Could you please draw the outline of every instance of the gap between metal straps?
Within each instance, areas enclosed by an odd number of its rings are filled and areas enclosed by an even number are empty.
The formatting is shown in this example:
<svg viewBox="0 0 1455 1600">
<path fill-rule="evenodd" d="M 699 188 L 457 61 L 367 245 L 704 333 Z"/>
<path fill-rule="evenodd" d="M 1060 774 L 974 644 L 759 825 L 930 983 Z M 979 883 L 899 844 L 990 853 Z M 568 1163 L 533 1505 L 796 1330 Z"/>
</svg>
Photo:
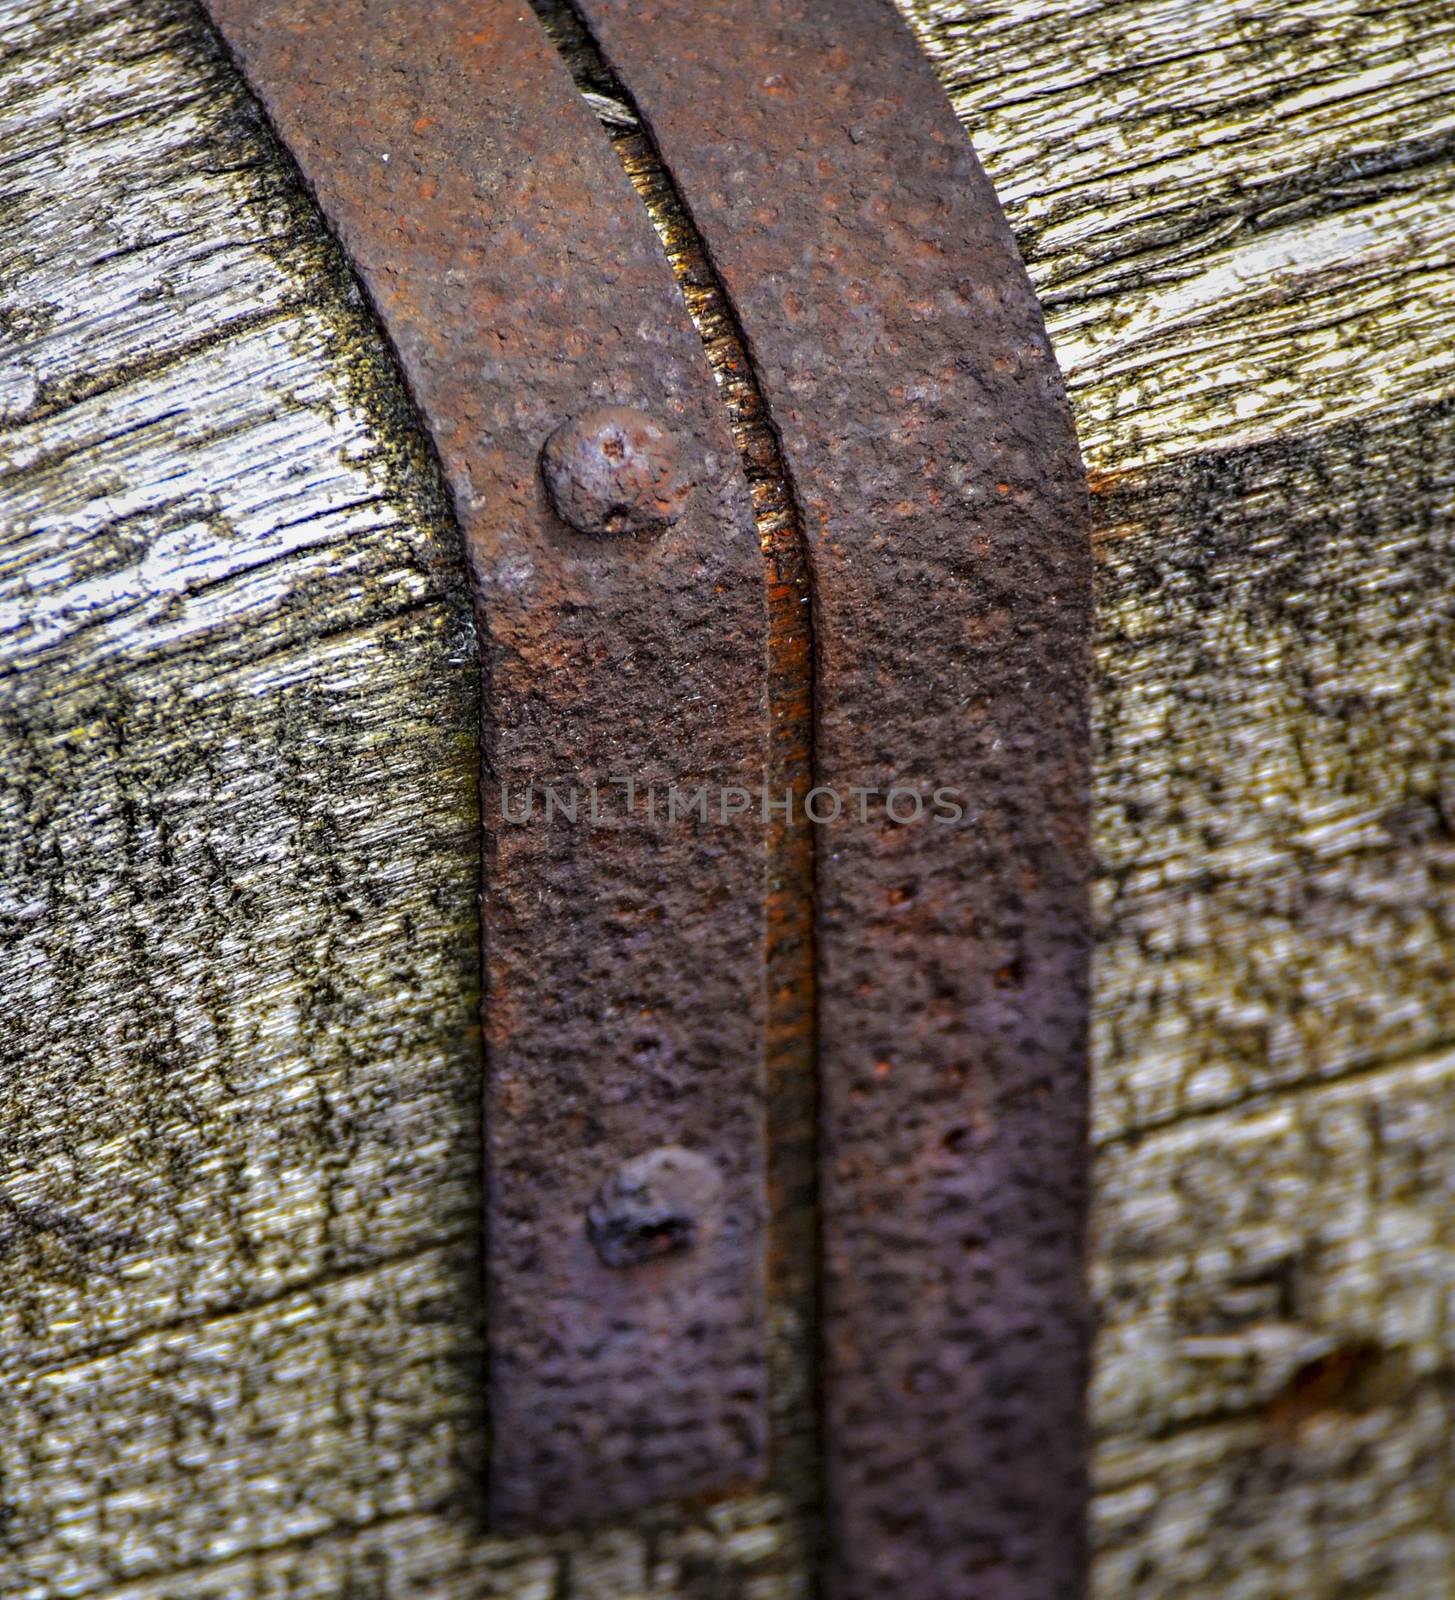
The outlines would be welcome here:
<svg viewBox="0 0 1455 1600">
<path fill-rule="evenodd" d="M 817 1373 L 820 1241 L 812 1196 L 818 1169 L 817 1003 L 813 913 L 816 866 L 815 830 L 805 822 L 804 802 L 813 788 L 813 610 L 802 521 L 743 331 L 679 192 L 623 84 L 612 74 L 570 0 L 532 0 L 533 8 L 607 137 L 654 225 L 706 352 L 749 486 L 767 571 L 768 631 L 768 743 L 765 780 L 775 800 L 792 795 L 793 820 L 776 804 L 765 823 L 768 857 L 766 1094 L 768 1119 L 769 1287 L 771 1301 L 804 1336 L 769 1349 L 775 1417 L 781 1424 L 771 1457 L 772 1482 L 810 1515 L 817 1515 L 822 1462 L 818 1415 Z"/>
</svg>

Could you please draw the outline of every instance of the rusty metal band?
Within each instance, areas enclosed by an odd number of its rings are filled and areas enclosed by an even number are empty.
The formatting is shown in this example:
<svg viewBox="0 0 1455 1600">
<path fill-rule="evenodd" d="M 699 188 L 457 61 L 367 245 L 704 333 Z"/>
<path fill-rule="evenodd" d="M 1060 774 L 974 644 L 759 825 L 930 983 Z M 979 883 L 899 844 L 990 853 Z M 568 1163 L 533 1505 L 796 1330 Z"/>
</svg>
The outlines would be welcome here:
<svg viewBox="0 0 1455 1600">
<path fill-rule="evenodd" d="M 699 340 L 646 214 L 528 7 L 484 0 L 208 0 L 210 12 L 366 286 L 436 446 L 462 527 L 477 610 L 483 675 L 484 973 L 492 1521 L 505 1530 L 564 1524 L 753 1482 L 765 1463 L 763 996 L 764 847 L 755 809 L 705 819 L 689 802 L 698 787 L 760 789 L 765 725 L 764 573 L 747 491 Z"/>
<path fill-rule="evenodd" d="M 1088 653 L 1091 583 L 1088 512 L 1073 426 L 1035 297 L 991 188 L 918 48 L 884 0 L 577 0 L 578 10 L 642 115 L 737 313 L 777 432 L 809 546 L 815 625 L 815 781 L 840 797 L 846 814 L 818 831 L 818 897 L 829 1593 L 837 1600 L 1046 1600 L 1080 1593 L 1084 1575 L 1086 1310 L 1083 1284 L 1088 910 Z"/>
</svg>

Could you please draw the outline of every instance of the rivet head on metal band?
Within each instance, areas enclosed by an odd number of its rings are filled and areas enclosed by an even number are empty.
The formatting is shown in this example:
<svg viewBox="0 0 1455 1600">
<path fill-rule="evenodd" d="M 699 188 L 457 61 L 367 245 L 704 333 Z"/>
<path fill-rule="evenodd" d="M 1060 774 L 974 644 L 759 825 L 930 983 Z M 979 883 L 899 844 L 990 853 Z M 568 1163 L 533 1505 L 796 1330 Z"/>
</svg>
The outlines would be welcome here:
<svg viewBox="0 0 1455 1600">
<path fill-rule="evenodd" d="M 605 406 L 591 409 L 559 426 L 548 438 L 542 452 L 542 473 L 554 510 L 575 531 L 596 536 L 619 536 L 658 532 L 678 521 L 694 485 L 680 468 L 676 443 L 671 433 L 649 414 L 627 406 Z"/>
<path fill-rule="evenodd" d="M 710 1159 L 679 1146 L 662 1146 L 624 1162 L 603 1183 L 587 1213 L 587 1230 L 599 1259 L 610 1268 L 627 1268 L 692 1250 L 711 1223 L 721 1189 L 720 1175 Z"/>
</svg>

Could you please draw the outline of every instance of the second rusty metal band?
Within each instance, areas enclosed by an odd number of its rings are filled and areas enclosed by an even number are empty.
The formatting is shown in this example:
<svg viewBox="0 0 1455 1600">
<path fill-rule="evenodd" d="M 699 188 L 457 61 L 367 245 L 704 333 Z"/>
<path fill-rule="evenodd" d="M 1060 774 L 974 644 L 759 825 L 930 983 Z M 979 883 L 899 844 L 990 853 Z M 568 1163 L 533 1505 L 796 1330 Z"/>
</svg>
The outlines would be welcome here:
<svg viewBox="0 0 1455 1600">
<path fill-rule="evenodd" d="M 820 833 L 817 876 L 824 1269 L 824 1402 L 831 1600 L 1064 1600 L 1084 1584 L 1086 1314 L 1083 1284 L 1089 868 L 1089 517 L 1073 427 L 1035 296 L 993 193 L 925 60 L 885 0 L 576 0 L 605 57 L 632 95 L 739 317 L 780 442 L 808 545 L 815 623 L 815 783 L 878 802 Z M 926 813 L 907 825 L 883 804 L 891 788 L 918 790 Z M 943 786 L 965 807 L 957 825 L 930 820 L 930 799 Z"/>
</svg>

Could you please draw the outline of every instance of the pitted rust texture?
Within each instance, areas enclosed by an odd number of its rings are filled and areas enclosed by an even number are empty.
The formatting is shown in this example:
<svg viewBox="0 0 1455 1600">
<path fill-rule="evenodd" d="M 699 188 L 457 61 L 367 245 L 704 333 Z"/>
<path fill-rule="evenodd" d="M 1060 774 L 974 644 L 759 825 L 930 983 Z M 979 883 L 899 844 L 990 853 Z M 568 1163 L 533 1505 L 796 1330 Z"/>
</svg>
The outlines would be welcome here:
<svg viewBox="0 0 1455 1600">
<path fill-rule="evenodd" d="M 782 804 L 771 807 L 764 826 L 769 866 L 767 949 L 768 995 L 766 1062 L 770 1217 L 768 1262 L 771 1317 L 772 1486 L 794 1510 L 794 1522 L 816 1549 L 821 1503 L 816 1334 L 818 1262 L 816 1174 L 817 1104 L 813 938 L 813 831 L 803 819 L 803 802 L 812 786 L 812 622 L 806 554 L 776 439 L 734 314 L 660 157 L 644 132 L 625 88 L 614 78 L 566 0 L 535 0 L 536 11 L 598 118 L 661 238 L 712 367 L 749 486 L 767 567 L 769 720 L 767 779 L 772 797 L 793 796 L 792 821 Z"/>
<path fill-rule="evenodd" d="M 1085 1010 L 1089 943 L 1086 667 L 1090 608 L 1088 517 L 1074 435 L 1036 303 L 989 185 L 931 74 L 898 21 L 878 0 L 579 0 L 579 10 L 645 119 L 735 305 L 780 437 L 807 538 L 815 597 L 817 784 L 878 790 L 878 798 L 820 834 L 818 936 L 823 1093 L 826 1443 L 830 1518 L 829 1590 L 836 1600 L 1047 1600 L 1081 1593 L 1085 1561 Z M 894 823 L 882 802 L 891 787 L 958 792 L 963 821 Z"/>
<path fill-rule="evenodd" d="M 209 0 L 211 11 L 367 286 L 437 446 L 462 527 L 477 604 L 488 710 L 484 729 L 487 1240 L 493 1450 L 492 1517 L 504 1529 L 566 1523 L 747 1483 L 761 1475 L 766 1450 L 763 1255 L 763 844 L 752 812 L 718 823 L 631 808 L 613 776 L 661 786 L 761 785 L 765 712 L 763 574 L 748 497 L 698 341 L 646 216 L 531 13 L 494 0 Z M 551 512 L 539 456 L 559 425 L 598 407 L 631 407 L 659 421 L 690 491 L 651 537 L 602 539 L 576 533 Z M 658 1146 L 681 1146 L 710 1162 L 722 1186 L 689 1246 L 621 1267 L 600 1260 L 587 1222 L 594 1198 L 621 1163 Z M 582 791 L 575 821 L 560 809 L 513 826 L 531 782 Z M 583 793 L 594 784 L 602 797 L 594 824 Z"/>
</svg>

